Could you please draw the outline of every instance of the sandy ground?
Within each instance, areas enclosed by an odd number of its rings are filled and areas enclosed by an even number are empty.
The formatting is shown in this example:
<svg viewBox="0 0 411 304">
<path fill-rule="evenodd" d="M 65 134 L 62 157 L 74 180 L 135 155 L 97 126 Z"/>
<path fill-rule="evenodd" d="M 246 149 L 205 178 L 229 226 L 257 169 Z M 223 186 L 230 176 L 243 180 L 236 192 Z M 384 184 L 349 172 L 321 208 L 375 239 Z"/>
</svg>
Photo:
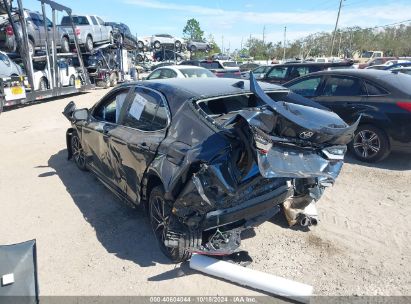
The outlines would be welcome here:
<svg viewBox="0 0 411 304">
<path fill-rule="evenodd" d="M 66 161 L 65 132 L 70 123 L 60 114 L 68 101 L 74 100 L 79 107 L 89 107 L 108 91 L 98 90 L 88 93 L 7 111 L 0 115 L 0 244 L 9 244 L 37 238 L 40 288 L 43 295 L 258 295 L 256 291 L 247 289 L 190 270 L 187 264 L 173 265 L 160 253 L 143 212 L 125 205 L 101 185 L 92 174 L 79 171 L 72 161 Z M 318 226 L 308 231 L 288 228 L 279 216 L 255 229 L 255 236 L 243 240 L 243 246 L 254 260 L 249 267 L 313 285 L 316 295 L 411 295 L 411 220 L 411 156 L 395 154 L 385 161 L 375 166 L 360 164 L 349 157 L 335 186 L 329 189 L 318 204 L 321 220 Z"/>
</svg>

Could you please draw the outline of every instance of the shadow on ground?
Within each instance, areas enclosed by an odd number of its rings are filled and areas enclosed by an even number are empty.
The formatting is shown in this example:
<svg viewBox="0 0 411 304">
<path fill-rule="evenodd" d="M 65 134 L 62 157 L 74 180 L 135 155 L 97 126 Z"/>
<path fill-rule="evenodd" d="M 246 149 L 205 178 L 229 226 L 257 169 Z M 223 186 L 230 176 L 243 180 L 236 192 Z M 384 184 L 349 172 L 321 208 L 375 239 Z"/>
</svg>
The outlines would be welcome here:
<svg viewBox="0 0 411 304">
<path fill-rule="evenodd" d="M 134 209 L 122 202 L 99 182 L 92 173 L 80 171 L 73 162 L 67 160 L 67 150 L 61 150 L 56 154 L 52 155 L 49 160 L 47 166 L 37 166 L 45 168 L 49 167 L 56 171 L 47 172 L 39 175 L 39 177 L 46 178 L 53 175 L 57 175 L 64 184 L 73 201 L 82 213 L 84 218 L 94 229 L 98 240 L 109 253 L 115 254 L 118 258 L 132 261 L 143 267 L 153 266 L 157 263 L 168 264 L 171 262 L 161 252 L 154 237 L 145 213 L 141 208 Z"/>
<path fill-rule="evenodd" d="M 411 158 L 410 154 L 397 152 L 392 152 L 387 158 L 380 162 L 376 163 L 370 163 L 362 162 L 358 160 L 350 153 L 346 154 L 345 161 L 347 163 L 364 166 L 366 167 L 383 169 L 390 170 L 396 170 L 400 171 L 411 170 Z"/>
</svg>

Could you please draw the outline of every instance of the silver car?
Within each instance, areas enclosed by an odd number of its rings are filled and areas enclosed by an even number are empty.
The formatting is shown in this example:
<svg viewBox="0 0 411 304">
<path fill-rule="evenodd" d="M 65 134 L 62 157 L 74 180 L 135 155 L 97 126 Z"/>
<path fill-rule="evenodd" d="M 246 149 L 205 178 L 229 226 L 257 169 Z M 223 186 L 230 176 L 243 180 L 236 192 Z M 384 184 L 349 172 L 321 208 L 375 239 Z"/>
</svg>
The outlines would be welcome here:
<svg viewBox="0 0 411 304">
<path fill-rule="evenodd" d="M 177 49 L 180 49 L 182 46 L 182 40 L 171 35 L 167 34 L 158 34 L 151 36 L 150 41 L 152 47 L 156 49 L 160 49 L 163 46 L 173 46 Z"/>
<path fill-rule="evenodd" d="M 206 42 L 203 42 L 190 40 L 187 43 L 187 49 L 192 52 L 199 51 L 207 51 L 207 52 L 212 49 L 211 48 L 210 44 Z"/>
<path fill-rule="evenodd" d="M 19 76 L 23 75 L 23 73 L 21 67 L 11 60 L 5 53 L 0 51 L 0 78 L 4 78 L 12 76 Z"/>
</svg>

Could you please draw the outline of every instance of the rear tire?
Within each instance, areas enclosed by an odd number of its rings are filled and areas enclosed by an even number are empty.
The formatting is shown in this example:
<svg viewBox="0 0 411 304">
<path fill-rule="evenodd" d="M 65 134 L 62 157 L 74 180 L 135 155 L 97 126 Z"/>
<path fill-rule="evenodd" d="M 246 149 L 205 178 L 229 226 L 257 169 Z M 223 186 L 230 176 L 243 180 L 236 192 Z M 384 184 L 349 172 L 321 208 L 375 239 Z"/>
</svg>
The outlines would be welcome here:
<svg viewBox="0 0 411 304">
<path fill-rule="evenodd" d="M 349 145 L 350 150 L 353 152 L 355 157 L 361 161 L 371 163 L 379 162 L 385 158 L 390 154 L 390 147 L 389 140 L 385 132 L 377 127 L 370 125 L 360 125 L 357 129 L 355 133 L 353 141 Z"/>
<path fill-rule="evenodd" d="M 197 49 L 195 45 L 193 45 L 190 47 L 190 51 L 192 52 L 195 52 Z"/>
<path fill-rule="evenodd" d="M 137 45 L 139 50 L 140 48 L 142 50 L 144 47 L 144 43 L 142 41 L 138 41 Z"/>
<path fill-rule="evenodd" d="M 151 191 L 149 199 L 149 214 L 150 224 L 157 241 L 162 252 L 175 263 L 179 263 L 188 259 L 191 257 L 191 253 L 188 249 L 191 247 L 197 247 L 201 241 L 201 237 L 194 233 L 189 232 L 187 228 L 183 224 L 179 223 L 177 218 L 172 213 L 172 207 L 170 203 L 165 200 L 164 196 L 165 192 L 162 186 L 156 186 Z M 176 236 L 177 240 L 177 246 L 172 247 L 166 246 L 164 242 L 166 239 L 167 232 Z M 174 228 L 181 226 L 179 230 Z M 180 230 L 185 230 L 184 233 Z"/>
<path fill-rule="evenodd" d="M 43 77 L 40 79 L 39 86 L 39 91 L 46 91 L 48 88 L 48 83 L 45 77 Z"/>
<path fill-rule="evenodd" d="M 155 49 L 160 49 L 161 47 L 161 43 L 159 41 L 155 41 L 154 44 L 153 43 Z"/>
<path fill-rule="evenodd" d="M 70 77 L 69 82 L 69 86 L 73 87 L 74 85 L 75 87 L 75 76 L 73 75 L 71 76 Z"/>
<path fill-rule="evenodd" d="M 78 168 L 83 171 L 87 171 L 86 160 L 85 154 L 83 149 L 82 146 L 81 141 L 76 131 L 75 130 L 72 134 L 71 139 L 71 149 L 73 157 L 74 160 Z"/>
</svg>

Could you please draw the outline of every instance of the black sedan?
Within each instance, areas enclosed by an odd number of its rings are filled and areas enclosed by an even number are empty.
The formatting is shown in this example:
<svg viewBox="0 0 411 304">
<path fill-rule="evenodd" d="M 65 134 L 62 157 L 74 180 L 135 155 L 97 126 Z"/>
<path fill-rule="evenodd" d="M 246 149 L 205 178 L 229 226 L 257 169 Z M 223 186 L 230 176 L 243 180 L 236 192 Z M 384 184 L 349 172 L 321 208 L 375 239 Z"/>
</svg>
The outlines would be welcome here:
<svg viewBox="0 0 411 304">
<path fill-rule="evenodd" d="M 309 225 L 318 222 L 312 210 L 307 215 L 305 211 L 306 206 L 316 209 L 314 204 L 322 195 L 324 188 L 332 184 L 340 172 L 347 143 L 352 139 L 356 125 L 349 126 L 334 113 L 311 101 L 290 93 L 288 89 L 268 84 L 258 85 L 253 77 L 250 82 L 231 79 L 205 78 L 203 79 L 172 79 L 123 84 L 113 89 L 90 109 L 76 109 L 74 103 L 67 105 L 63 113 L 72 123 L 66 134 L 68 154 L 82 170 L 91 170 L 110 189 L 121 198 L 135 205 L 141 204 L 147 208 L 154 233 L 163 252 L 174 261 L 186 260 L 192 252 L 219 255 L 231 254 L 239 247 L 241 231 L 260 224 L 270 218 L 283 207 L 289 224 Z"/>
<path fill-rule="evenodd" d="M 313 73 L 289 82 L 283 85 L 297 93 L 318 102 L 335 112 L 348 123 L 355 121 L 361 116 L 360 126 L 357 130 L 353 141 L 349 146 L 359 160 L 370 162 L 377 162 L 388 156 L 391 151 L 400 151 L 411 152 L 411 76 L 387 71 L 369 70 L 350 70 L 346 69 Z"/>
</svg>

